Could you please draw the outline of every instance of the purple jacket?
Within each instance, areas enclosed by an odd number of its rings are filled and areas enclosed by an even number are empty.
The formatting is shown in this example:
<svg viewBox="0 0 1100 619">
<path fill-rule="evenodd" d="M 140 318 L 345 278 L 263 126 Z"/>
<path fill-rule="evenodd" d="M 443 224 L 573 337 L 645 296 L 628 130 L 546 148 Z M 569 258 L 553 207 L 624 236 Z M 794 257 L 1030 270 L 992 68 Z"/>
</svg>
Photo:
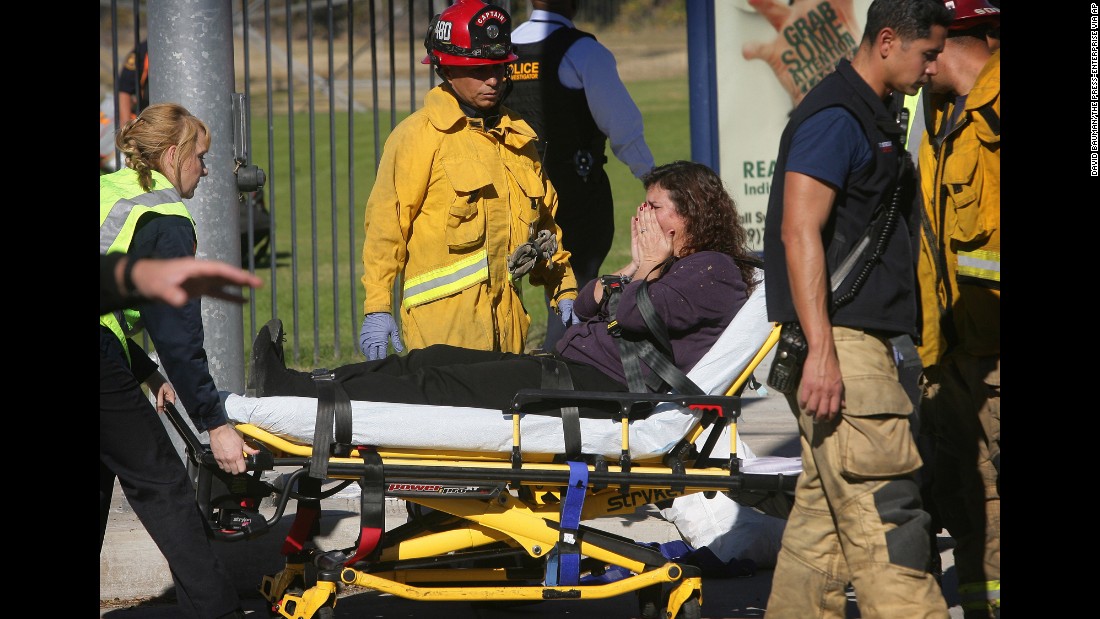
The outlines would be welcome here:
<svg viewBox="0 0 1100 619">
<path fill-rule="evenodd" d="M 717 340 L 748 298 L 748 287 L 732 257 L 719 252 L 704 251 L 694 253 L 675 262 L 667 274 L 649 283 L 649 293 L 656 311 L 667 326 L 677 367 L 686 374 Z M 557 346 L 557 352 L 565 358 L 594 366 L 623 383 L 627 384 L 617 342 L 606 330 L 610 320 L 605 302 L 598 305 L 593 298 L 593 288 L 600 283 L 597 279 L 588 283 L 580 292 L 575 302 L 574 311 L 583 321 L 567 329 Z M 617 310 L 617 318 L 624 332 L 649 333 L 635 300 L 641 282 L 637 279 L 624 287 Z M 648 377 L 650 370 L 642 362 L 643 371 Z"/>
</svg>

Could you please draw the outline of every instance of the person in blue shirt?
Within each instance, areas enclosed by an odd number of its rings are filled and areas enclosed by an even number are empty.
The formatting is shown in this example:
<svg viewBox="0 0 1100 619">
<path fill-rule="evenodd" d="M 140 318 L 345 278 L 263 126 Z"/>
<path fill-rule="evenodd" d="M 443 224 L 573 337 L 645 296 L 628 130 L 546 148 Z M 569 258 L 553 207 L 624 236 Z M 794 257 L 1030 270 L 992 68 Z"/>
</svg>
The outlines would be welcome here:
<svg viewBox="0 0 1100 619">
<path fill-rule="evenodd" d="M 562 245 L 571 252 L 570 261 L 579 288 L 599 276 L 599 269 L 610 251 L 615 235 L 614 204 L 610 182 L 604 168 L 606 143 L 610 142 L 612 152 L 639 179 L 654 167 L 654 158 L 644 138 L 642 115 L 619 76 L 614 55 L 591 34 L 577 29 L 572 21 L 577 9 L 577 0 L 533 0 L 530 18 L 515 28 L 511 36 L 519 58 L 511 64 L 512 89 L 504 104 L 516 112 L 533 128 L 539 140 L 535 143 L 548 176 L 558 194 L 558 209 L 554 217 L 562 231 Z M 567 327 L 576 320 L 567 314 L 572 303 L 558 304 L 560 317 L 552 312 L 547 298 L 548 320 L 543 349 L 551 352 Z"/>
</svg>

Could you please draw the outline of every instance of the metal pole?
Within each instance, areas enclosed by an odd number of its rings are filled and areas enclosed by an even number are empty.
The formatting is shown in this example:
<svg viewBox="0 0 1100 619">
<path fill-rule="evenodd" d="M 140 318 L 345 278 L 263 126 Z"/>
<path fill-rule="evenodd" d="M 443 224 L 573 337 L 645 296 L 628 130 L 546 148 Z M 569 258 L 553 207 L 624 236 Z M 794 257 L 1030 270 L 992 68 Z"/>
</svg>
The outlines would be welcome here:
<svg viewBox="0 0 1100 619">
<path fill-rule="evenodd" d="M 184 201 L 197 225 L 197 257 L 239 265 L 241 256 L 238 190 L 234 170 L 232 99 L 234 88 L 234 60 L 231 0 L 148 0 L 148 41 L 150 65 L 149 85 L 151 102 L 175 102 L 182 105 L 205 122 L 211 133 L 211 147 L 205 158 L 209 173 L 199 184 L 194 198 Z M 210 371 L 218 389 L 244 393 L 243 328 L 243 307 L 229 302 L 204 298 L 202 302 L 202 319 Z"/>
<path fill-rule="evenodd" d="M 717 98 L 715 63 L 714 0 L 687 0 L 687 10 L 690 112 L 691 157 L 693 161 L 705 164 L 720 174 L 720 166 L 718 142 L 714 138 L 718 135 Z"/>
</svg>

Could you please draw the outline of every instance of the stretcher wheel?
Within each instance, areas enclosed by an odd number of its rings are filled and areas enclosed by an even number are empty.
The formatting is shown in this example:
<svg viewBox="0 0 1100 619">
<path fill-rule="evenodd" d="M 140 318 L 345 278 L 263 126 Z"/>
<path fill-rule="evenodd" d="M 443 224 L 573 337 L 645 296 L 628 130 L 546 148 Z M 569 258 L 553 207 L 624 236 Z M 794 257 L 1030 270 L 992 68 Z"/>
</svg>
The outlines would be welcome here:
<svg viewBox="0 0 1100 619">
<path fill-rule="evenodd" d="M 662 596 L 662 586 L 658 584 L 646 587 L 637 591 L 641 619 L 657 619 L 663 615 L 659 613 L 659 607 Z"/>
<path fill-rule="evenodd" d="M 698 595 L 694 595 L 682 604 L 677 615 L 676 619 L 701 619 L 702 614 L 701 609 L 701 604 Z"/>
<path fill-rule="evenodd" d="M 335 613 L 336 595 L 332 593 L 325 601 L 312 615 L 309 615 L 309 619 L 335 619 Z M 297 598 L 302 598 L 307 596 L 307 591 L 297 587 L 287 588 L 279 603 L 283 603 L 287 598 L 288 595 Z M 277 609 L 275 604 L 268 607 L 268 612 L 271 617 L 283 617 Z M 288 612 L 293 615 L 299 610 L 297 606 L 292 606 Z M 308 604 L 309 600 L 299 600 Z"/>
<path fill-rule="evenodd" d="M 306 589 L 304 578 L 302 574 L 296 574 L 282 592 L 272 592 L 277 594 L 277 599 L 280 600 L 288 594 L 301 597 Z M 274 608 L 274 603 L 268 605 L 267 609 L 269 618 L 277 618 L 283 616 Z"/>
<path fill-rule="evenodd" d="M 662 585 L 658 584 L 638 590 L 638 594 L 641 619 L 666 619 L 668 599 L 668 593 L 664 591 Z M 702 614 L 699 593 L 695 592 L 680 607 L 675 619 L 701 619 Z"/>
<path fill-rule="evenodd" d="M 280 603 L 288 595 L 300 597 L 304 594 L 305 590 L 304 580 L 300 574 L 295 576 L 291 582 L 282 593 L 276 603 Z M 277 611 L 275 603 L 268 605 L 267 611 L 270 618 L 279 618 L 283 616 Z"/>
</svg>

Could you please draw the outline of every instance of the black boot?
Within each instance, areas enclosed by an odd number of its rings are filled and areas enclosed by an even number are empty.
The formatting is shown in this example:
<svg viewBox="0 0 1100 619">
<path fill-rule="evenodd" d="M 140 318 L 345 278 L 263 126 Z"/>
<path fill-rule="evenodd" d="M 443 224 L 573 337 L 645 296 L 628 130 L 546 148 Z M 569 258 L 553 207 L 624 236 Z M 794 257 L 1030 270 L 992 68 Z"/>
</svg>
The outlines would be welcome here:
<svg viewBox="0 0 1100 619">
<path fill-rule="evenodd" d="M 265 393 L 265 383 L 268 378 L 268 368 L 273 364 L 281 365 L 285 369 L 282 343 L 285 339 L 282 323 L 280 319 L 271 319 L 258 332 L 252 346 L 249 378 L 246 388 L 246 395 L 253 397 L 263 397 Z"/>
</svg>

